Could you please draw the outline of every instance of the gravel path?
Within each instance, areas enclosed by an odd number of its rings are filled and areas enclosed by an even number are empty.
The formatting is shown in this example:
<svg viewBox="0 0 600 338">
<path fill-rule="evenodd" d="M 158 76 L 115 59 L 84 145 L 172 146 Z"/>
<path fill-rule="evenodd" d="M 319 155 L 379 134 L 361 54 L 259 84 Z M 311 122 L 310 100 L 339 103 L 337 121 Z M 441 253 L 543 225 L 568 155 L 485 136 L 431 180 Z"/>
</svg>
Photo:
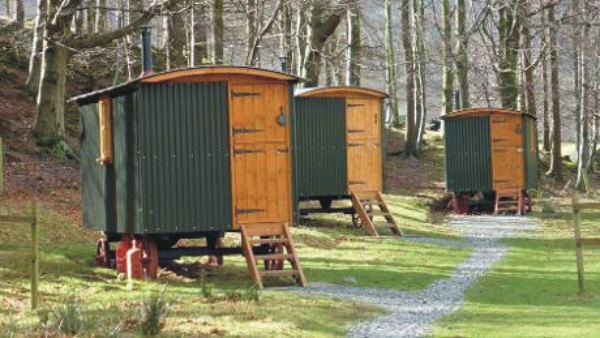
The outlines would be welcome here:
<svg viewBox="0 0 600 338">
<path fill-rule="evenodd" d="M 424 290 L 416 292 L 403 292 L 383 289 L 351 287 L 322 283 L 312 283 L 307 287 L 297 291 L 302 293 L 332 296 L 338 298 L 348 298 L 375 304 L 385 308 L 390 312 L 369 322 L 359 323 L 350 329 L 348 337 L 421 337 L 427 334 L 432 323 L 459 308 L 462 304 L 464 293 L 479 277 L 487 271 L 508 252 L 508 248 L 502 245 L 498 239 L 512 237 L 527 237 L 526 231 L 536 230 L 538 227 L 534 220 L 516 216 L 472 216 L 464 217 L 456 216 L 449 219 L 449 226 L 456 228 L 463 237 L 464 241 L 411 237 L 402 240 L 425 242 L 455 247 L 467 245 L 473 248 L 473 252 L 457 269 L 451 278 L 437 281 Z"/>
</svg>

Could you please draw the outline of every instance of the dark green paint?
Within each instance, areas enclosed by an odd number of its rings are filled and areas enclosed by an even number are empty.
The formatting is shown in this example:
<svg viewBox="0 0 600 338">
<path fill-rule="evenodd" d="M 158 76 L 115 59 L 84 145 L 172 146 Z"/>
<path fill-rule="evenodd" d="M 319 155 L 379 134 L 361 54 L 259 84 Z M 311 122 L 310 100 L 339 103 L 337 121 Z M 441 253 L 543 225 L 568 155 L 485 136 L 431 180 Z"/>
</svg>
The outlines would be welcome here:
<svg viewBox="0 0 600 338">
<path fill-rule="evenodd" d="M 493 190 L 492 182 L 490 124 L 490 116 L 480 116 L 478 117 L 466 117 L 446 120 L 444 124 L 445 131 L 446 159 L 446 173 L 447 189 L 454 192 L 471 191 L 488 191 Z"/>
<path fill-rule="evenodd" d="M 339 197 L 347 195 L 347 164 L 345 99 L 317 98 L 296 98 L 295 104 L 296 110 L 294 138 L 295 144 L 295 179 L 297 183 L 296 199 L 308 199 L 327 196 L 334 197 Z"/>
<path fill-rule="evenodd" d="M 492 169 L 490 115 L 486 116 L 468 116 L 453 118 L 446 118 L 444 124 L 446 152 L 446 176 L 447 190 L 454 192 L 483 191 L 493 191 Z M 523 113 L 523 142 L 525 189 L 539 189 L 538 143 L 535 117 Z M 535 132 L 533 142 L 530 136 L 531 130 Z"/>
</svg>

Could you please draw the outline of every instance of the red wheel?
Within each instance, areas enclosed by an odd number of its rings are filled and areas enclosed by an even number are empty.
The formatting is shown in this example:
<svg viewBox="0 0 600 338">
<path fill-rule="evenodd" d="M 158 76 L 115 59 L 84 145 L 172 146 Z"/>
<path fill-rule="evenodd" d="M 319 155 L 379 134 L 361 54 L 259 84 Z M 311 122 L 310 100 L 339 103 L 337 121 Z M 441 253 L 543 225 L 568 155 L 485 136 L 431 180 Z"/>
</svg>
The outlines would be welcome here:
<svg viewBox="0 0 600 338">
<path fill-rule="evenodd" d="M 109 247 L 109 243 L 104 239 L 99 239 L 97 242 L 96 255 L 95 260 L 97 265 L 103 267 L 110 267 L 111 265 L 109 253 L 110 248 Z"/>
</svg>

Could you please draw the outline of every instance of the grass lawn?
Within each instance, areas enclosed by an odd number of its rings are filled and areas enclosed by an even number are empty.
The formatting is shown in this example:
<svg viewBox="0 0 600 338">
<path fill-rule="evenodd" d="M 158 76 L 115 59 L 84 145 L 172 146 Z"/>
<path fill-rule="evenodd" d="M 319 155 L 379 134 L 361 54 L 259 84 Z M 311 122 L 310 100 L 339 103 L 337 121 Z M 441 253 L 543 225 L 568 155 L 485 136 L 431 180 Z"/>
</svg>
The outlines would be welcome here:
<svg viewBox="0 0 600 338">
<path fill-rule="evenodd" d="M 186 258 L 187 264 L 182 265 L 183 273 L 161 271 L 158 281 L 128 286 L 114 271 L 94 266 L 93 257 L 98 233 L 76 227 L 72 221 L 48 209 L 43 203 L 40 208 L 40 286 L 42 309 L 36 313 L 29 310 L 29 229 L 28 225 L 0 224 L 0 337 L 41 335 L 47 332 L 56 335 L 58 319 L 81 325 L 78 336 L 136 336 L 139 332 L 139 324 L 144 304 L 167 285 L 164 296 L 170 307 L 161 336 L 178 337 L 213 335 L 244 337 L 276 337 L 287 336 L 310 337 L 342 337 L 352 323 L 367 320 L 382 312 L 379 308 L 324 297 L 306 296 L 278 291 L 257 292 L 252 288 L 244 259 L 238 256 L 226 257 L 225 266 L 218 269 L 210 269 L 196 262 L 196 258 Z M 459 250 L 392 239 L 375 240 L 366 236 L 364 230 L 352 228 L 350 217 L 328 216 L 318 218 L 293 229 L 296 244 L 309 282 L 323 281 L 342 284 L 345 277 L 354 276 L 358 285 L 409 290 L 422 289 L 437 279 L 446 277 L 469 254 L 469 250 Z M 410 215 L 410 229 L 427 229 L 427 211 L 417 203 L 405 197 L 394 197 L 394 213 Z M 2 200 L 0 213 L 25 213 L 28 205 Z M 270 285 L 291 285 L 290 279 L 273 280 Z M 44 328 L 43 319 L 47 313 L 50 317 L 49 325 Z M 229 236 L 228 242 L 236 245 L 237 236 Z M 257 302 L 248 300 L 257 296 L 261 299 Z M 81 322 L 72 318 L 85 318 Z"/>
<path fill-rule="evenodd" d="M 518 239 L 504 240 L 505 244 L 511 248 L 509 254 L 467 292 L 464 305 L 459 311 L 437 323 L 434 332 L 435 337 L 598 337 L 600 328 L 600 248 L 585 248 L 587 294 L 578 296 L 577 280 L 572 227 L 569 213 L 564 213 L 561 219 L 548 219 L 543 221 L 543 230 L 532 239 Z M 597 222 L 599 214 L 587 213 L 584 217 L 584 226 L 588 236 L 600 237 L 600 226 Z"/>
</svg>

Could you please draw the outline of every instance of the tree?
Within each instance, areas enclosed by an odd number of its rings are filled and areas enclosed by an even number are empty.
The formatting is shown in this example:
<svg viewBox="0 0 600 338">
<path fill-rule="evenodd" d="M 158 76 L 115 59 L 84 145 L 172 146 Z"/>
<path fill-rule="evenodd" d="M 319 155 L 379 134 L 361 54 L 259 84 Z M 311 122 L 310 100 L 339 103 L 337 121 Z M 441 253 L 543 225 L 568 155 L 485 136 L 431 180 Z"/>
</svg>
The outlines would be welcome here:
<svg viewBox="0 0 600 338">
<path fill-rule="evenodd" d="M 500 52 L 499 59 L 498 80 L 500 87 L 502 107 L 509 109 L 517 109 L 518 88 L 517 83 L 517 73 L 520 36 L 520 20 L 518 0 L 510 0 L 499 6 L 499 24 L 498 24 Z"/>
<path fill-rule="evenodd" d="M 176 69 L 185 67 L 188 63 L 186 58 L 185 51 L 187 46 L 186 39 L 186 31 L 185 33 L 186 24 L 184 19 L 185 11 L 185 7 L 184 9 L 185 2 L 179 3 L 174 4 L 168 8 L 170 12 L 167 18 L 167 33 L 168 37 L 167 44 L 167 69 Z"/>
<path fill-rule="evenodd" d="M 257 15 L 259 8 L 263 8 L 263 6 L 259 6 L 259 0 L 248 0 L 247 19 L 247 32 L 248 36 L 246 60 L 246 65 L 256 66 L 257 64 L 259 53 L 259 47 L 263 38 L 271 29 L 283 4 L 283 0 L 278 0 L 269 18 L 266 23 L 262 23 L 262 15 Z"/>
<path fill-rule="evenodd" d="M 219 65 L 223 64 L 224 60 L 224 30 L 223 11 L 224 7 L 223 0 L 213 0 L 213 17 L 214 25 L 213 23 L 214 54 L 213 63 Z"/>
<path fill-rule="evenodd" d="M 38 0 L 37 9 L 37 13 L 35 21 L 34 32 L 31 51 L 28 77 L 26 83 L 27 89 L 32 96 L 32 97 L 36 97 L 37 95 L 41 72 L 41 55 L 43 47 L 43 42 L 44 28 L 46 20 L 46 10 L 47 0 Z"/>
<path fill-rule="evenodd" d="M 450 21 L 451 17 L 449 0 L 442 0 L 442 29 L 443 51 L 443 61 L 442 68 L 443 78 L 442 101 L 442 111 L 441 115 L 445 115 L 451 112 L 453 108 L 452 103 L 453 84 L 454 80 L 452 62 L 453 64 L 452 41 L 452 33 Z"/>
<path fill-rule="evenodd" d="M 408 158 L 417 156 L 417 145 L 416 141 L 417 135 L 415 116 L 416 111 L 415 106 L 415 63 L 413 58 L 412 29 L 411 16 L 412 10 L 410 0 L 402 0 L 401 5 L 402 31 L 402 41 L 405 59 L 406 83 L 406 107 L 407 112 L 404 156 Z"/>
<path fill-rule="evenodd" d="M 424 27 L 425 6 L 424 5 L 423 0 L 414 0 L 414 20 L 415 24 L 414 37 L 414 53 L 416 61 L 415 83 L 416 89 L 416 124 L 417 134 L 416 141 L 417 155 L 422 145 L 425 132 L 425 124 L 427 117 L 427 93 L 426 91 L 427 83 L 426 60 L 427 58 L 425 50 L 424 39 L 425 32 Z"/>
<path fill-rule="evenodd" d="M 118 29 L 102 33 L 84 34 L 71 31 L 70 27 L 74 14 L 81 4 L 81 0 L 68 2 L 63 7 L 60 0 L 49 0 L 47 8 L 47 16 L 48 20 L 44 28 L 44 42 L 40 81 L 33 132 L 38 145 L 49 147 L 64 146 L 65 131 L 64 122 L 64 101 L 65 97 L 67 64 L 74 51 L 83 50 L 105 45 L 134 31 L 142 24 L 147 22 L 158 13 L 161 8 L 170 2 L 156 4 L 143 13 L 139 18 L 128 25 Z"/>
<path fill-rule="evenodd" d="M 14 0 L 14 10 L 13 17 L 12 21 L 19 27 L 22 27 L 24 23 L 24 19 L 25 15 L 24 6 L 23 0 Z M 7 15 L 8 13 L 8 4 L 7 6 Z"/>
<path fill-rule="evenodd" d="M 304 61 L 304 67 L 306 70 L 305 78 L 306 78 L 305 86 L 310 87 L 318 86 L 319 82 L 320 68 L 323 51 L 326 42 L 330 36 L 334 33 L 340 22 L 343 13 L 343 9 L 340 5 L 333 6 L 326 1 L 315 1 L 312 5 L 310 25 L 309 43 Z"/>
<path fill-rule="evenodd" d="M 470 107 L 470 98 L 468 78 L 468 60 L 467 56 L 468 50 L 468 36 L 466 32 L 466 9 L 465 0 L 457 0 L 456 17 L 456 75 L 458 82 L 458 87 L 460 91 L 460 104 L 462 108 L 466 108 Z"/>
<path fill-rule="evenodd" d="M 561 146 L 562 138 L 561 125 L 559 79 L 558 45 L 557 37 L 558 25 L 555 15 L 555 6 L 550 6 L 548 9 L 548 22 L 550 26 L 549 41 L 550 57 L 551 79 L 552 109 L 552 153 L 549 171 L 546 174 L 557 179 L 562 179 L 562 155 Z"/>
<path fill-rule="evenodd" d="M 397 67 L 393 39 L 392 0 L 385 0 L 385 39 L 386 61 L 386 81 L 388 94 L 390 95 L 390 106 L 392 121 L 392 125 L 396 127 L 400 127 L 400 120 L 398 103 L 397 82 L 397 75 L 396 71 Z"/>
<path fill-rule="evenodd" d="M 542 65 L 542 75 L 543 97 L 543 149 L 544 153 L 549 154 L 551 150 L 550 133 L 551 129 L 550 127 L 549 104 L 549 96 L 548 73 L 548 58 L 545 54 L 541 59 Z M 548 29 L 546 26 L 546 14 L 544 10 L 542 10 L 542 17 L 541 15 L 543 33 L 542 34 L 542 45 L 545 47 L 548 41 Z M 542 2 L 543 4 L 543 0 L 539 0 Z"/>
<path fill-rule="evenodd" d="M 529 1 L 522 1 L 522 35 L 521 35 L 523 42 L 523 55 L 525 71 L 525 81 L 526 111 L 530 114 L 536 116 L 537 112 L 534 77 L 535 65 L 532 59 L 532 46 L 531 42 L 532 38 L 530 32 L 530 21 L 528 17 L 530 13 L 530 5 Z"/>
<path fill-rule="evenodd" d="M 360 70 L 361 48 L 361 27 L 360 23 L 361 17 L 360 4 L 358 0 L 347 0 L 347 25 L 346 29 L 347 35 L 347 56 L 346 73 L 345 77 L 347 85 L 360 86 Z"/>
</svg>

